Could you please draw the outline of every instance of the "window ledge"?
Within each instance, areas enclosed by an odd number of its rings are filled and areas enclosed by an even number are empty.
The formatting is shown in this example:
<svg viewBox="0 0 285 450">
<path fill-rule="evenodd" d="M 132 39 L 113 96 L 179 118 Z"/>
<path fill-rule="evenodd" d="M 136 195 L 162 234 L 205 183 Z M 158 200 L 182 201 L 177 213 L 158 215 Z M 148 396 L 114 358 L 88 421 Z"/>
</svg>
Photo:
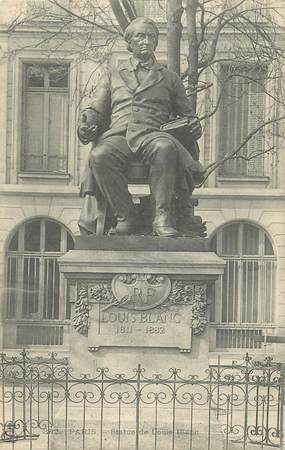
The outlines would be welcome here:
<svg viewBox="0 0 285 450">
<path fill-rule="evenodd" d="M 259 329 L 261 328 L 263 329 L 267 328 L 274 329 L 278 326 L 274 323 L 255 323 L 245 322 L 241 324 L 237 323 L 227 323 L 213 322 L 209 322 L 208 327 L 228 329 L 226 328 L 235 329 L 249 329 L 247 328 L 256 329 L 254 328 Z"/>
<path fill-rule="evenodd" d="M 38 172 L 28 172 L 26 173 L 19 173 L 18 176 L 20 182 L 24 183 L 29 182 L 29 183 L 34 182 L 38 183 L 40 180 L 42 184 L 46 182 L 49 183 L 52 181 L 55 181 L 61 183 L 65 183 L 69 182 L 70 178 L 70 174 L 64 173 L 54 173 L 42 172 L 44 173 Z"/>
<path fill-rule="evenodd" d="M 46 358 L 50 357 L 50 352 L 56 352 L 57 356 L 57 360 L 64 358 L 70 358 L 70 345 L 44 346 L 40 346 L 34 345 L 32 346 L 26 346 L 29 356 L 33 358 Z M 4 352 L 7 357 L 19 357 L 19 352 L 24 349 L 20 346 L 16 346 L 10 347 L 4 346 L 2 351 Z"/>
<path fill-rule="evenodd" d="M 71 323 L 71 319 L 50 319 L 20 318 L 9 318 L 5 317 L 5 321 L 9 322 L 10 323 L 14 323 L 19 325 L 24 324 L 31 324 L 31 321 L 33 325 L 39 325 L 43 326 L 56 325 L 60 326 L 63 325 L 70 325 Z"/>
<path fill-rule="evenodd" d="M 217 182 L 218 186 L 222 186 L 226 185 L 229 186 L 231 185 L 235 187 L 238 185 L 242 188 L 246 188 L 246 187 L 254 185 L 254 186 L 265 187 L 269 184 L 270 180 L 270 177 L 266 176 L 258 176 L 254 177 L 217 177 Z"/>
<path fill-rule="evenodd" d="M 242 177 L 227 177 L 219 176 L 218 175 L 217 180 L 222 181 L 238 181 L 245 182 L 250 181 L 248 182 L 257 181 L 269 181 L 271 177 L 267 176 L 260 176 Z"/>
</svg>

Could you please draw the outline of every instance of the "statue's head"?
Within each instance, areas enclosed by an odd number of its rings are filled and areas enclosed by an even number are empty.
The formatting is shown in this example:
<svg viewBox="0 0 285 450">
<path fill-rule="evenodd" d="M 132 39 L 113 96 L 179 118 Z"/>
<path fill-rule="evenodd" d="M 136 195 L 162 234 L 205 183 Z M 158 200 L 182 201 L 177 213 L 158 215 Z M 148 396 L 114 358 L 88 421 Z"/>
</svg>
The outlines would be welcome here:
<svg viewBox="0 0 285 450">
<path fill-rule="evenodd" d="M 154 21 L 148 18 L 144 17 L 138 17 L 131 22 L 125 30 L 124 35 L 125 40 L 128 44 L 128 50 L 133 53 L 137 57 L 143 59 L 148 59 L 153 53 L 157 46 L 158 42 L 159 31 L 157 26 Z"/>
</svg>

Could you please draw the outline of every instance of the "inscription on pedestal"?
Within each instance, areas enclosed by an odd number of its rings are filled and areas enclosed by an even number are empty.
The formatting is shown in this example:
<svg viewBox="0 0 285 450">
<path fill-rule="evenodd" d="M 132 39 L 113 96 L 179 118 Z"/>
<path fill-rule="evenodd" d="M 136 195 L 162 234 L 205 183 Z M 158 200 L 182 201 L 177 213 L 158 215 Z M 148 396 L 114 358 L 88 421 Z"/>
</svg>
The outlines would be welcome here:
<svg viewBox="0 0 285 450">
<path fill-rule="evenodd" d="M 119 307 L 114 307 L 105 311 L 103 305 L 94 305 L 91 310 L 92 322 L 89 333 L 90 338 L 94 343 L 102 345 L 148 347 L 173 347 L 190 350 L 191 346 L 191 306 L 180 308 L 176 306 L 171 306 L 167 308 L 154 308 L 145 313 L 137 310 L 129 311 Z"/>
<path fill-rule="evenodd" d="M 190 351 L 192 334 L 198 335 L 204 331 L 207 322 L 206 313 L 207 308 L 206 297 L 206 285 L 182 280 L 171 280 L 165 275 L 141 274 L 115 275 L 112 281 L 106 280 L 89 281 L 79 283 L 78 287 L 73 319 L 74 328 L 80 333 L 88 336 L 91 350 L 97 350 L 102 346 L 117 346 L 178 348 L 182 351 Z"/>
</svg>

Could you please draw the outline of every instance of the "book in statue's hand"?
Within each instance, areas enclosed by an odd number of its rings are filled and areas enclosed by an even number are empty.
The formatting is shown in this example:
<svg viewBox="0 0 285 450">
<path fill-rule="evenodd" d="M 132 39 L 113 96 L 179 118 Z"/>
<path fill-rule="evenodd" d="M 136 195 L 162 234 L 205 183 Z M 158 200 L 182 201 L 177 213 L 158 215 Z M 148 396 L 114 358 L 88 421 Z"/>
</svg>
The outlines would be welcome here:
<svg viewBox="0 0 285 450">
<path fill-rule="evenodd" d="M 171 130 L 187 126 L 189 126 L 191 119 L 190 117 L 179 117 L 177 118 L 172 120 L 160 126 L 161 131 L 171 131 Z"/>
<path fill-rule="evenodd" d="M 183 117 L 181 118 L 177 118 L 166 123 L 160 126 L 160 130 L 166 132 L 170 134 L 178 140 L 190 153 L 194 160 L 199 160 L 199 148 L 197 143 L 192 133 L 191 128 L 191 124 L 197 122 L 197 117 Z"/>
</svg>

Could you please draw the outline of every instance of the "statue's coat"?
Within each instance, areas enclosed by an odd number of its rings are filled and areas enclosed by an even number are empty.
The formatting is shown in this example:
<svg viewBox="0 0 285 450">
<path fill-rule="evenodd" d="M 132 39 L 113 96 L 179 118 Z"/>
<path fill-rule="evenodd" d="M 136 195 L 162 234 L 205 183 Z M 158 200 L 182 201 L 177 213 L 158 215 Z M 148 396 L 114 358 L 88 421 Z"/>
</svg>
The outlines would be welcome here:
<svg viewBox="0 0 285 450">
<path fill-rule="evenodd" d="M 168 122 L 171 117 L 182 116 L 194 117 L 195 115 L 191 108 L 182 82 L 178 75 L 156 62 L 148 72 L 143 82 L 139 84 L 135 74 L 136 63 L 132 55 L 127 61 L 120 62 L 117 67 L 109 65 L 105 68 L 97 84 L 92 97 L 86 106 L 95 110 L 110 120 L 108 129 L 93 144 L 93 148 L 104 140 L 118 148 L 123 152 L 127 148 L 136 153 L 154 139 L 158 137 L 166 137 L 172 141 L 179 150 L 181 162 L 185 169 L 186 179 L 191 193 L 196 182 L 200 181 L 204 169 L 196 159 L 197 148 L 186 150 L 177 139 L 165 132 L 160 131 L 160 126 Z M 96 183 L 88 163 L 81 184 L 81 195 L 91 194 L 96 196 Z"/>
</svg>

